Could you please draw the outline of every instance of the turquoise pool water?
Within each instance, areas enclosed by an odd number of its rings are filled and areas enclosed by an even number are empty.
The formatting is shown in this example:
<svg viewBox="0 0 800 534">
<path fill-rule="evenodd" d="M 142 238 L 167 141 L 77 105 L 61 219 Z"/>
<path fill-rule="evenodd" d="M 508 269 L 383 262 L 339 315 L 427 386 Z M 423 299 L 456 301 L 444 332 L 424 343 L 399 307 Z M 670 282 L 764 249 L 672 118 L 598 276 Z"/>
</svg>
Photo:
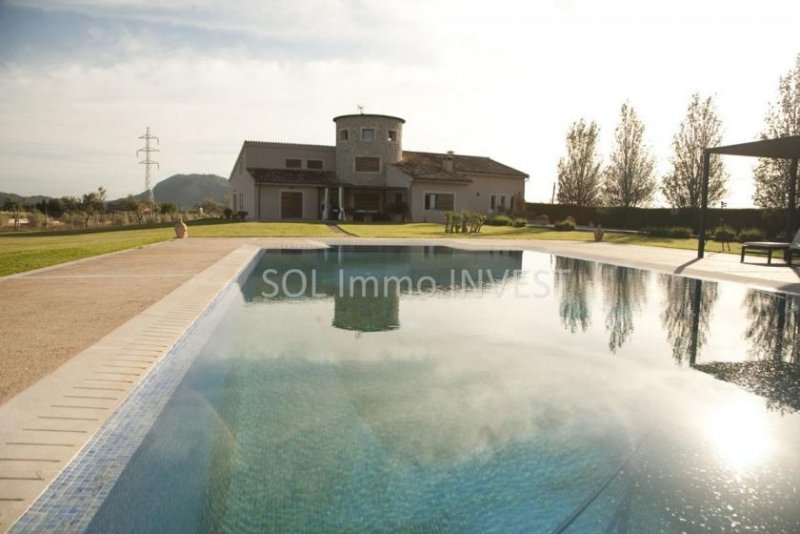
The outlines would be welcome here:
<svg viewBox="0 0 800 534">
<path fill-rule="evenodd" d="M 800 429 L 798 377 L 799 297 L 758 291 L 736 284 L 710 282 L 529 252 L 470 252 L 438 247 L 336 247 L 317 251 L 266 251 L 237 295 L 89 525 L 90 532 L 722 532 L 795 532 L 800 530 Z M 383 282 L 400 279 L 400 291 L 383 292 Z M 380 286 L 376 296 L 370 277 Z"/>
</svg>

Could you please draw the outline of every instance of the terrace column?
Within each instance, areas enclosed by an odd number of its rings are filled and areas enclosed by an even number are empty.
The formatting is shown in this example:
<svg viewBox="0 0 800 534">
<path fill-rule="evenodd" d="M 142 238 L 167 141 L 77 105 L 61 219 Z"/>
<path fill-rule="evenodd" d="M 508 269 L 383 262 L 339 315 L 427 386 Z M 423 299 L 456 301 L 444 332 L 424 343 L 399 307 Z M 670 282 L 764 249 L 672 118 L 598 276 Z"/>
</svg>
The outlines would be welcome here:
<svg viewBox="0 0 800 534">
<path fill-rule="evenodd" d="M 790 164 L 788 180 L 789 180 L 788 189 L 788 203 L 786 217 L 786 241 L 792 241 L 795 230 L 796 195 L 798 166 L 798 159 L 792 159 Z"/>
<path fill-rule="evenodd" d="M 339 220 L 343 221 L 345 220 L 344 201 L 344 191 L 343 186 L 339 186 Z"/>
<path fill-rule="evenodd" d="M 329 189 L 325 186 L 324 191 L 323 207 L 322 216 L 323 220 L 328 220 L 329 216 Z"/>
<path fill-rule="evenodd" d="M 708 186 L 710 167 L 710 154 L 706 148 L 703 153 L 703 166 L 701 186 L 701 200 L 698 235 L 698 249 L 697 258 L 704 258 L 704 252 L 706 229 L 706 215 L 708 200 Z"/>
</svg>

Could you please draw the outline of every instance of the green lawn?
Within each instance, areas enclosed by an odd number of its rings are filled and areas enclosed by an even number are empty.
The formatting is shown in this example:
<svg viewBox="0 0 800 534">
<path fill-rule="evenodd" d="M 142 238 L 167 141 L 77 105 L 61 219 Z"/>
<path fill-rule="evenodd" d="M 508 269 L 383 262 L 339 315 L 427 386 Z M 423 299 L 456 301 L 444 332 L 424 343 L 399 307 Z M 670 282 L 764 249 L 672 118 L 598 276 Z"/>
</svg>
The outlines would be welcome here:
<svg viewBox="0 0 800 534">
<path fill-rule="evenodd" d="M 101 254 L 123 250 L 168 240 L 175 236 L 171 226 L 150 228 L 111 229 L 80 231 L 21 233 L 0 233 L 0 276 L 36 269 Z M 318 237 L 333 236 L 332 232 L 326 225 L 314 223 L 222 223 L 207 221 L 190 224 L 190 237 Z"/>
<path fill-rule="evenodd" d="M 165 225 L 161 227 L 89 230 L 85 231 L 21 233 L 0 233 L 0 276 L 21 272 L 106 253 L 128 249 L 171 239 L 175 236 L 171 226 Z M 490 238 L 591 241 L 593 236 L 588 232 L 559 232 L 538 228 L 520 228 L 484 226 L 480 235 L 474 236 L 444 233 L 442 224 L 424 223 L 396 224 L 345 223 L 340 226 L 348 232 L 360 237 L 431 238 L 468 237 L 473 239 Z M 335 235 L 328 226 L 318 223 L 244 222 L 198 221 L 189 223 L 190 237 L 331 237 Z M 604 240 L 608 242 L 697 250 L 697 239 L 653 238 L 639 235 L 607 232 Z M 718 243 L 708 242 L 707 250 L 716 252 L 721 248 Z M 737 255 L 740 251 L 740 245 L 733 243 L 730 250 Z"/>
<path fill-rule="evenodd" d="M 339 226 L 346 231 L 359 237 L 434 238 L 443 238 L 464 237 L 476 239 L 485 238 L 503 238 L 549 240 L 593 241 L 592 233 L 579 231 L 563 232 L 531 227 L 520 228 L 491 226 L 483 226 L 480 234 L 471 236 L 445 233 L 442 224 L 428 223 L 393 224 L 344 223 Z M 697 239 L 693 238 L 682 239 L 649 237 L 637 234 L 606 232 L 603 240 L 607 242 L 692 250 L 697 250 Z M 721 244 L 708 240 L 706 247 L 707 251 L 716 252 L 721 251 Z M 730 253 L 740 254 L 741 246 L 737 243 L 731 243 Z"/>
</svg>

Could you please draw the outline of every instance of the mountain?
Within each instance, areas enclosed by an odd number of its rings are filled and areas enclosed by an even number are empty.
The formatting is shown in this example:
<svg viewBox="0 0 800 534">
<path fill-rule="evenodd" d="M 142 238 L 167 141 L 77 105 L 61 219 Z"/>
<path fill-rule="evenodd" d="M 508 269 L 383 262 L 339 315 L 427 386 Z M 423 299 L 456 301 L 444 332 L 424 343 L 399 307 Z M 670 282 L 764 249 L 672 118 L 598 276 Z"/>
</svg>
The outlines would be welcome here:
<svg viewBox="0 0 800 534">
<path fill-rule="evenodd" d="M 7 199 L 13 202 L 17 202 L 23 205 L 33 205 L 44 200 L 49 200 L 51 197 L 39 195 L 27 196 L 23 196 L 16 194 L 12 193 L 0 192 L 0 207 L 4 204 Z"/>
<path fill-rule="evenodd" d="M 176 174 L 159 182 L 154 186 L 153 191 L 156 202 L 173 202 L 182 210 L 188 210 L 198 205 L 208 198 L 223 203 L 228 192 L 228 179 L 212 174 Z M 135 196 L 143 200 L 146 196 L 146 192 Z"/>
</svg>

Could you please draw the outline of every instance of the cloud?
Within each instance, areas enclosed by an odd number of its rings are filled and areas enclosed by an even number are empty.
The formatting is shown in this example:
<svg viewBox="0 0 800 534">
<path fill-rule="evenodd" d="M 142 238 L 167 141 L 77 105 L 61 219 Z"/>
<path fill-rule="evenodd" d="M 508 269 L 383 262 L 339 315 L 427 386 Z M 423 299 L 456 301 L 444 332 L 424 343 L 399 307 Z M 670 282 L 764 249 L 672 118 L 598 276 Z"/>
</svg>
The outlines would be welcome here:
<svg viewBox="0 0 800 534">
<path fill-rule="evenodd" d="M 6 3 L 0 11 L 0 188 L 27 193 L 73 194 L 105 184 L 112 196 L 141 190 L 142 173 L 133 155 L 146 125 L 162 138 L 161 177 L 180 172 L 213 172 L 227 175 L 243 138 L 332 144 L 334 138 L 331 118 L 365 103 L 367 110 L 406 117 L 405 148 L 487 155 L 530 173 L 529 200 L 548 200 L 568 125 L 581 116 L 599 120 L 603 152 L 608 153 L 621 102 L 629 99 L 643 119 L 662 174 L 668 170 L 671 140 L 693 91 L 716 95 L 728 142 L 755 139 L 769 101 L 775 96 L 778 76 L 788 70 L 800 48 L 800 37 L 790 24 L 796 17 L 773 18 L 772 12 L 800 13 L 795 3 L 775 2 L 755 13 L 744 4 L 694 5 L 687 2 L 644 6 L 625 0 L 612 3 L 565 2 L 394 2 L 317 1 L 311 2 L 175 2 L 37 0 Z M 735 181 L 733 205 L 749 202 L 750 161 L 731 162 Z"/>
</svg>

